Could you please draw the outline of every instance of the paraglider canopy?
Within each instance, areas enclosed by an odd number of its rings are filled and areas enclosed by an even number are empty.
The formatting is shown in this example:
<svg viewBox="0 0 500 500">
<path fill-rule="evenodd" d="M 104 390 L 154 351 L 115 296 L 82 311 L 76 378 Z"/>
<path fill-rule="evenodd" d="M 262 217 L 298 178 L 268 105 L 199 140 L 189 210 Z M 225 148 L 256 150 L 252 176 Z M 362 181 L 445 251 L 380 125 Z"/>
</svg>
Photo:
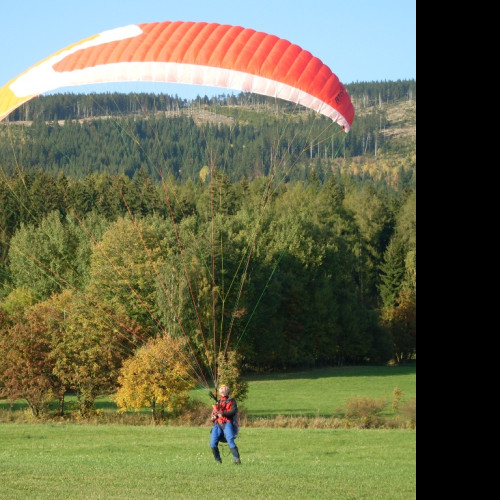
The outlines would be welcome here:
<svg viewBox="0 0 500 500">
<path fill-rule="evenodd" d="M 43 93 L 65 87 L 114 82 L 158 82 L 190 84 L 225 88 L 255 93 L 285 100 L 307 107 L 334 120 L 347 132 L 351 127 L 354 117 L 354 109 L 345 87 L 330 69 L 311 53 L 288 41 L 275 36 L 242 27 L 199 22 L 163 22 L 125 26 L 90 37 L 63 49 L 32 67 L 0 89 L 0 120 L 29 100 Z"/>
</svg>

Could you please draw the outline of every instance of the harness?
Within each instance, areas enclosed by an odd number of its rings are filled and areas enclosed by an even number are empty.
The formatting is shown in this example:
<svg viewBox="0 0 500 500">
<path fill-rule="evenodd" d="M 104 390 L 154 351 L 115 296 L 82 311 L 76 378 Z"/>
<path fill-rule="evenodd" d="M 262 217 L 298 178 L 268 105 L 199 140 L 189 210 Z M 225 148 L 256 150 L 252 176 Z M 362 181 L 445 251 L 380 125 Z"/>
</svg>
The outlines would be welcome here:
<svg viewBox="0 0 500 500">
<path fill-rule="evenodd" d="M 217 403 L 216 408 L 217 412 L 224 413 L 224 412 L 228 412 L 232 410 L 233 406 L 234 399 L 230 398 L 229 398 L 225 400 L 219 400 Z M 220 424 L 224 424 L 232 421 L 232 419 L 227 417 L 222 416 L 217 419 L 217 423 Z"/>
<path fill-rule="evenodd" d="M 231 417 L 226 417 L 222 416 L 217 418 L 216 423 L 222 431 L 226 423 L 230 422 L 233 424 L 235 439 L 239 433 L 239 413 L 236 407 L 236 413 Z M 233 404 L 236 401 L 232 398 L 228 398 L 225 400 L 219 400 L 216 405 L 213 405 L 213 413 L 222 413 L 231 411 L 234 407 Z"/>
</svg>

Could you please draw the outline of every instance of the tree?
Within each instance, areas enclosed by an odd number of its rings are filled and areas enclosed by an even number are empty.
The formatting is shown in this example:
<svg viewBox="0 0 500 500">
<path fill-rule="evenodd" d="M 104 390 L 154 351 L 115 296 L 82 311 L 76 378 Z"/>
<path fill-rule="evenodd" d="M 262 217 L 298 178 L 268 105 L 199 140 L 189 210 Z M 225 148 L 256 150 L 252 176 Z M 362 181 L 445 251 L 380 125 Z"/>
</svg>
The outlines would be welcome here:
<svg viewBox="0 0 500 500">
<path fill-rule="evenodd" d="M 54 397 L 62 401 L 64 396 L 65 386 L 59 377 L 54 372 L 55 362 L 51 355 L 55 341 L 59 336 L 63 320 L 61 311 L 53 306 L 50 302 L 44 302 L 27 309 L 24 313 L 11 327 L 6 330 L 0 328 L 0 359 L 2 359 L 2 370 L 0 370 L 0 387 L 3 386 L 3 393 L 12 401 L 19 399 L 26 400 L 34 416 L 38 417 L 46 411 L 48 402 Z"/>
<path fill-rule="evenodd" d="M 6 313 L 0 307 L 0 357 L 4 357 L 8 348 L 3 347 L 3 337 L 8 330 L 10 326 L 10 319 Z M 0 398 L 7 396 L 3 393 L 4 383 L 3 377 L 0 372 Z"/>
<path fill-rule="evenodd" d="M 150 340 L 146 345 L 137 350 L 135 355 L 125 361 L 118 379 L 119 388 L 115 396 L 115 400 L 121 412 L 132 409 L 139 411 L 143 408 L 151 408 L 154 423 L 157 423 L 165 419 L 165 412 L 173 413 L 184 407 L 189 398 L 188 392 L 194 385 L 186 366 L 176 349 L 172 347 L 172 340 L 165 336 Z"/>
<path fill-rule="evenodd" d="M 158 324 L 156 303 L 157 299 L 157 263 L 164 252 L 163 243 L 169 227 L 168 223 L 156 217 L 141 219 L 132 219 L 128 218 L 121 218 L 109 226 L 103 237 L 102 241 L 94 245 L 91 261 L 91 279 L 88 288 L 92 295 L 98 296 L 113 309 L 118 308 L 124 312 L 144 327 L 156 328 Z"/>
<path fill-rule="evenodd" d="M 94 411 L 95 399 L 101 394 L 106 394 L 115 389 L 119 370 L 123 361 L 129 354 L 135 341 L 143 338 L 140 330 L 131 319 L 122 314 L 106 309 L 99 300 L 88 296 L 77 295 L 70 291 L 66 291 L 52 300 L 55 306 L 64 316 L 64 327 L 60 333 L 57 344 L 53 348 L 51 356 L 54 361 L 54 372 L 65 386 L 76 391 L 81 415 L 86 415 Z"/>
<path fill-rule="evenodd" d="M 384 309 L 383 316 L 383 322 L 385 326 L 391 333 L 393 341 L 394 354 L 397 363 L 404 363 L 412 360 L 416 353 L 416 324 L 417 320 L 416 313 L 416 297 L 403 290 L 393 307 Z"/>
<path fill-rule="evenodd" d="M 384 261 L 381 267 L 381 276 L 380 293 L 384 307 L 389 309 L 393 307 L 396 303 L 404 286 L 406 271 L 406 248 L 403 242 L 398 238 L 393 238 L 390 243 L 384 256 Z"/>
<path fill-rule="evenodd" d="M 162 206 L 161 200 L 159 198 L 158 192 L 152 181 L 151 177 L 147 174 L 147 170 L 143 165 L 135 174 L 132 182 L 129 188 L 130 192 L 124 195 L 127 204 L 131 212 L 137 216 L 145 216 L 159 211 Z"/>
<path fill-rule="evenodd" d="M 23 288 L 28 290 L 41 301 L 46 300 L 53 294 L 59 293 L 66 288 L 74 287 L 80 290 L 84 288 L 88 279 L 89 255 L 88 234 L 83 230 L 78 221 L 71 217 L 63 218 L 59 212 L 53 212 L 41 220 L 38 226 L 32 225 L 22 225 L 11 241 L 9 255 L 11 272 L 14 277 L 14 284 L 16 288 Z"/>
<path fill-rule="evenodd" d="M 354 215 L 358 230 L 358 238 L 356 252 L 358 263 L 357 278 L 361 300 L 372 306 L 378 305 L 379 268 L 383 260 L 383 256 L 391 235 L 393 224 L 386 199 L 371 186 L 358 192 L 356 189 L 349 191 L 346 197 L 346 206 Z"/>
<path fill-rule="evenodd" d="M 32 292 L 24 288 L 18 288 L 11 291 L 5 298 L 0 305 L 0 311 L 3 310 L 9 315 L 13 315 L 21 313 L 28 307 L 34 305 L 37 301 Z"/>
<path fill-rule="evenodd" d="M 219 386 L 226 385 L 230 387 L 231 392 L 231 396 L 239 402 L 242 402 L 247 399 L 249 387 L 247 382 L 242 380 L 241 368 L 242 356 L 235 351 L 231 351 L 226 354 L 220 353 L 218 357 L 218 363 L 217 367 L 218 381 Z"/>
<path fill-rule="evenodd" d="M 403 362 L 412 359 L 416 351 L 416 294 L 417 290 L 416 251 L 416 192 L 410 192 L 397 214 L 395 231 L 384 256 L 384 261 L 381 267 L 381 276 L 380 293 L 383 303 L 381 313 L 382 322 L 391 333 L 395 357 L 398 362 Z"/>
</svg>

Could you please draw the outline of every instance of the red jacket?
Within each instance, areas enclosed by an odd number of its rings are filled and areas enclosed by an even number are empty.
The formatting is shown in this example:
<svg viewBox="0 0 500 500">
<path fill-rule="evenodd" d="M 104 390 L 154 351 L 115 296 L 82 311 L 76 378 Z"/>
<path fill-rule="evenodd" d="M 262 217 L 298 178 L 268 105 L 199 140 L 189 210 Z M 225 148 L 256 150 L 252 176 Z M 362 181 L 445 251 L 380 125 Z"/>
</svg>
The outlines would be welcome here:
<svg viewBox="0 0 500 500">
<path fill-rule="evenodd" d="M 224 424 L 228 422 L 232 422 L 235 415 L 237 411 L 237 404 L 235 400 L 231 398 L 227 397 L 223 397 L 218 401 L 216 405 L 213 405 L 212 418 L 212 422 L 219 424 Z M 219 412 L 222 416 L 218 417 Z"/>
</svg>

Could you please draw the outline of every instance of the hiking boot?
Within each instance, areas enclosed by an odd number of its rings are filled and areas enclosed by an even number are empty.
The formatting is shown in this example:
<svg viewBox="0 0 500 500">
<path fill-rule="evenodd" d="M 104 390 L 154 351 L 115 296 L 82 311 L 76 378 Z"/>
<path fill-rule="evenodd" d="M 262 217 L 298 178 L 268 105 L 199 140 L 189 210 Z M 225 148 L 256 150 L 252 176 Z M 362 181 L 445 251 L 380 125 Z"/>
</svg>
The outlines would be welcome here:
<svg viewBox="0 0 500 500">
<path fill-rule="evenodd" d="M 215 448 L 212 448 L 213 455 L 215 460 L 218 464 L 221 464 L 222 462 L 219 449 L 218 447 L 213 447 Z"/>
</svg>

